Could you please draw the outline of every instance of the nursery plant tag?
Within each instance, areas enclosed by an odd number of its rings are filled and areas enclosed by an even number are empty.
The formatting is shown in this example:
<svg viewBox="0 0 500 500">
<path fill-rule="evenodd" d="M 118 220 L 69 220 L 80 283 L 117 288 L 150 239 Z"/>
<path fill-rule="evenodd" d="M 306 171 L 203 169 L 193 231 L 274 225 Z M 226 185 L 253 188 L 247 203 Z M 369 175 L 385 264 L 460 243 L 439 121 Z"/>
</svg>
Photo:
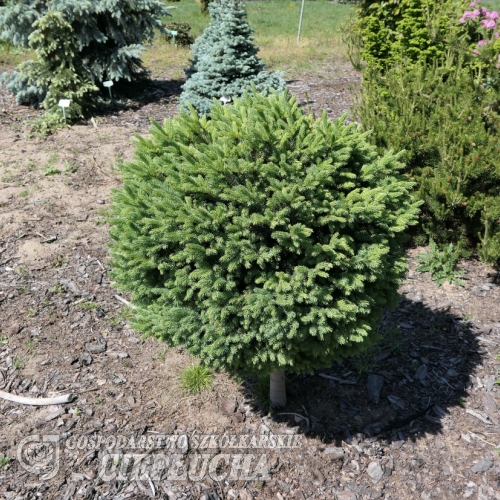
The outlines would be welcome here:
<svg viewBox="0 0 500 500">
<path fill-rule="evenodd" d="M 178 35 L 178 31 L 172 30 L 167 30 L 167 31 L 172 37 L 172 42 L 175 47 L 176 45 L 176 36 Z"/>
<path fill-rule="evenodd" d="M 66 108 L 70 106 L 71 100 L 69 99 L 61 99 L 58 104 L 62 109 L 64 119 L 66 120 L 65 109 Z"/>
<path fill-rule="evenodd" d="M 110 81 L 103 82 L 103 86 L 108 88 L 111 100 L 113 99 L 112 94 L 111 88 L 114 84 L 113 81 L 110 80 Z"/>
</svg>

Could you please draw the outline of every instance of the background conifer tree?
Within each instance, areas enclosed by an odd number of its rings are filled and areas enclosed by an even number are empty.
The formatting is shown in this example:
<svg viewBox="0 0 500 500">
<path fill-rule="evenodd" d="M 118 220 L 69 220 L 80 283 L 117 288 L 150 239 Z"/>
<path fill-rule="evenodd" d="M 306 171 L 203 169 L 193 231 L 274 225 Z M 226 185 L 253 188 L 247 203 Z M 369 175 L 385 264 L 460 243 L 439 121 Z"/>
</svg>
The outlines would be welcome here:
<svg viewBox="0 0 500 500">
<path fill-rule="evenodd" d="M 354 125 L 345 126 L 342 120 L 333 123 L 324 114 L 318 121 L 304 114 L 293 97 L 275 92 L 269 97 L 256 93 L 237 99 L 232 106 L 213 105 L 209 119 L 194 112 L 166 120 L 163 127 L 154 123 L 150 138 L 139 138 L 134 161 L 122 164 L 124 187 L 114 192 L 114 202 L 110 210 L 112 275 L 120 289 L 132 292 L 135 329 L 177 345 L 181 344 L 210 367 L 240 374 L 272 375 L 271 398 L 276 405 L 285 404 L 284 371 L 299 373 L 331 365 L 332 361 L 358 352 L 376 339 L 373 327 L 383 309 L 397 301 L 397 289 L 406 267 L 403 245 L 405 229 L 416 221 L 418 209 L 410 194 L 413 183 L 398 173 L 402 166 L 393 152 L 380 157 Z"/>
<path fill-rule="evenodd" d="M 58 105 L 60 99 L 67 99 L 71 100 L 71 105 L 66 111 L 66 120 L 81 118 L 93 103 L 98 89 L 91 81 L 89 76 L 82 66 L 82 62 L 77 53 L 78 37 L 69 23 L 63 19 L 62 14 L 58 12 L 49 12 L 34 23 L 35 30 L 29 37 L 30 47 L 34 49 L 38 57 L 37 60 L 30 60 L 21 64 L 19 74 L 28 86 L 45 90 L 45 97 L 41 104 L 46 113 L 44 118 L 35 123 L 35 129 L 41 133 L 65 124 L 65 120 Z"/>
<path fill-rule="evenodd" d="M 63 20 L 70 25 L 76 38 L 75 55 L 80 61 L 79 77 L 83 80 L 90 80 L 95 86 L 106 80 L 131 80 L 145 74 L 140 55 L 145 49 L 143 43 L 152 42 L 155 28 L 164 30 L 160 17 L 169 14 L 162 0 L 141 0 L 137 1 L 121 0 L 30 0 L 7 0 L 5 6 L 0 8 L 0 37 L 15 46 L 30 47 L 30 35 L 37 29 L 33 24 L 50 12 L 59 12 Z M 20 72 L 5 77 L 8 89 L 15 94 L 19 103 L 38 105 L 45 99 L 48 87 L 31 82 Z M 61 39 L 59 43 L 61 47 L 66 42 Z M 52 65 L 55 61 L 44 61 Z"/>
<path fill-rule="evenodd" d="M 254 84 L 259 92 L 268 92 L 270 88 L 280 91 L 284 90 L 285 84 L 280 73 L 273 73 L 265 72 L 265 65 L 257 56 L 258 49 L 253 42 L 253 31 L 249 26 L 246 20 L 246 13 L 243 4 L 240 0 L 213 0 L 208 6 L 211 18 L 210 24 L 192 46 L 193 59 L 191 65 L 186 72 L 188 79 L 183 88 L 183 92 L 180 97 L 181 107 L 187 108 L 188 103 L 192 105 L 201 113 L 208 113 L 213 99 L 219 99 L 223 96 L 230 98 L 239 97 Z"/>
</svg>

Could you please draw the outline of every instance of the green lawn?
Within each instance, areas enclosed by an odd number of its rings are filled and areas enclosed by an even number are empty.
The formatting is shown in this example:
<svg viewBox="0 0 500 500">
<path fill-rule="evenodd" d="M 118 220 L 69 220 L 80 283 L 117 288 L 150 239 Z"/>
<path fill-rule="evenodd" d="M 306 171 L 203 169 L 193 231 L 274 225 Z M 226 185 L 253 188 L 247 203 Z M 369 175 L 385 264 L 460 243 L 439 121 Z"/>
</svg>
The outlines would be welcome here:
<svg viewBox="0 0 500 500">
<path fill-rule="evenodd" d="M 500 0 L 484 0 L 479 4 L 482 5 L 483 5 L 491 10 L 500 10 Z"/>
<path fill-rule="evenodd" d="M 246 3 L 249 24 L 254 28 L 257 38 L 264 42 L 277 37 L 289 37 L 296 40 L 301 6 L 301 2 L 277 0 L 269 1 L 252 1 Z M 333 36 L 339 25 L 352 12 L 352 7 L 344 4 L 336 4 L 322 0 L 306 1 L 304 12 L 302 31 L 304 37 L 316 40 Z M 171 10 L 172 17 L 164 20 L 169 20 L 189 23 L 192 27 L 192 32 L 196 37 L 201 33 L 210 20 L 208 16 L 201 15 L 199 6 L 195 0 L 183 0 L 169 5 L 176 8 Z"/>
<path fill-rule="evenodd" d="M 325 0 L 308 0 L 305 5 L 300 44 L 296 43 L 301 3 L 296 1 L 271 0 L 247 2 L 248 22 L 255 32 L 255 42 L 260 49 L 260 55 L 270 69 L 281 69 L 291 73 L 295 71 L 320 71 L 321 67 L 347 60 L 346 50 L 340 39 L 339 27 L 353 12 L 353 7 L 348 5 L 332 3 Z M 158 35 L 153 45 L 148 48 L 143 57 L 145 65 L 155 74 L 167 74 L 171 77 L 182 77 L 184 68 L 189 64 L 190 53 L 186 48 L 175 48 Z M 199 4 L 194 0 L 182 0 L 170 4 L 172 16 L 164 19 L 165 22 L 173 21 L 190 23 L 192 36 L 198 37 L 209 22 L 209 16 L 201 14 Z M 11 48 L 7 45 L 0 45 L 0 64 L 4 69 L 13 68 L 23 60 L 33 57 L 32 52 Z"/>
<path fill-rule="evenodd" d="M 294 1 L 272 0 L 270 1 L 253 1 L 246 4 L 249 25 L 255 30 L 255 42 L 260 49 L 260 55 L 270 68 L 288 70 L 311 70 L 318 66 L 347 59 L 345 48 L 340 40 L 339 27 L 353 12 L 353 6 L 328 2 L 324 0 L 307 1 L 305 5 L 300 44 L 296 43 L 301 3 Z M 154 71 L 161 72 L 162 64 L 169 64 L 175 68 L 187 66 L 190 52 L 186 49 L 174 49 L 159 38 L 153 47 L 149 48 L 144 60 Z M 173 4 L 172 17 L 164 20 L 190 23 L 192 28 L 191 32 L 195 37 L 200 35 L 209 21 L 209 17 L 201 15 L 198 3 L 194 0 L 182 0 Z"/>
</svg>

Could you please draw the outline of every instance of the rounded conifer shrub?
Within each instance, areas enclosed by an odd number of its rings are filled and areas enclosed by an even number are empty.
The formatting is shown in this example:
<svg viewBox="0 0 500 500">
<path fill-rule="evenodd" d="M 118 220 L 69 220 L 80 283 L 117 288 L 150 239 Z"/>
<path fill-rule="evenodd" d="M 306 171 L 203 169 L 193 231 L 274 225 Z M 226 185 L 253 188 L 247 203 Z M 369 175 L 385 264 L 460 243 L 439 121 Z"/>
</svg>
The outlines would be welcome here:
<svg viewBox="0 0 500 500">
<path fill-rule="evenodd" d="M 138 138 L 134 160 L 121 165 L 124 187 L 115 191 L 110 216 L 112 274 L 119 289 L 132 292 L 135 329 L 185 348 L 208 366 L 240 374 L 268 374 L 284 369 L 297 373 L 331 365 L 332 361 L 358 352 L 375 339 L 374 325 L 383 309 L 394 303 L 406 265 L 402 245 L 407 227 L 416 222 L 419 207 L 410 194 L 414 185 L 399 173 L 399 155 L 390 152 L 381 157 L 354 125 L 346 125 L 343 119 L 333 122 L 324 115 L 317 120 L 303 112 L 293 97 L 275 92 L 267 97 L 255 92 L 236 99 L 233 106 L 214 105 L 209 119 L 192 111 L 153 126 L 150 138 Z"/>
</svg>

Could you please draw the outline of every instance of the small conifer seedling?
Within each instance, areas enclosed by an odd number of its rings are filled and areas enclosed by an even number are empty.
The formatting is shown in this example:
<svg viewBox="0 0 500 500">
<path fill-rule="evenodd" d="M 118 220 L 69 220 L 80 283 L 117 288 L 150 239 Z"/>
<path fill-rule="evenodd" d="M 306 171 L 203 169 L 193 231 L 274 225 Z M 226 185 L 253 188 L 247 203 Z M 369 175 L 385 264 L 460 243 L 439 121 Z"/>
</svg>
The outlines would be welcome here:
<svg viewBox="0 0 500 500">
<path fill-rule="evenodd" d="M 132 322 L 135 329 L 167 341 L 171 346 L 183 345 L 187 351 L 202 359 L 205 366 L 239 375 L 271 376 L 271 402 L 279 407 L 286 403 L 285 372 L 300 373 L 327 366 L 342 357 L 358 353 L 378 338 L 374 326 L 383 309 L 394 303 L 406 263 L 402 245 L 407 227 L 417 221 L 418 205 L 411 196 L 413 183 L 399 173 L 399 155 L 390 152 L 381 157 L 354 125 L 345 125 L 342 119 L 332 123 L 325 114 L 317 120 L 302 111 L 293 97 L 275 92 L 267 97 L 256 92 L 237 98 L 232 106 L 214 105 L 209 118 L 192 111 L 152 126 L 151 138 L 139 138 L 134 160 L 121 165 L 124 187 L 114 191 L 110 215 L 112 275 L 121 290 L 130 291 L 135 308 Z"/>
</svg>

